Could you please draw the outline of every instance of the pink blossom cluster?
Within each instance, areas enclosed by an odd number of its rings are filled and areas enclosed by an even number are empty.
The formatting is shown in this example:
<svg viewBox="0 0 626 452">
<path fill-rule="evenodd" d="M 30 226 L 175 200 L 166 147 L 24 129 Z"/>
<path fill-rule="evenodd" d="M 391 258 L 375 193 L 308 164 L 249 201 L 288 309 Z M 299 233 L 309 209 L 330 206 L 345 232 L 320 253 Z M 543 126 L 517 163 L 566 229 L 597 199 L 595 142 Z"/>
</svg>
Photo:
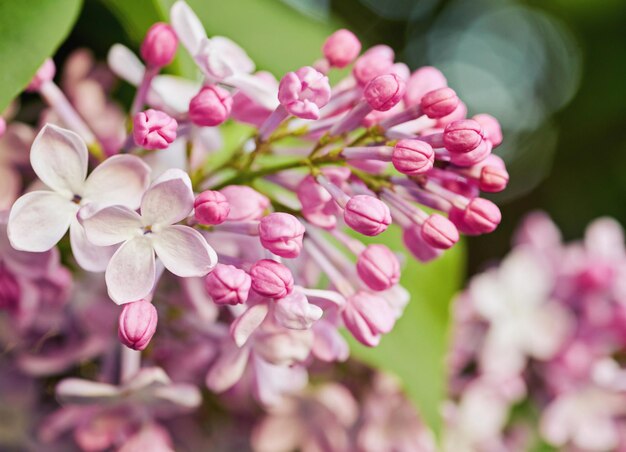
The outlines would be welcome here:
<svg viewBox="0 0 626 452">
<path fill-rule="evenodd" d="M 584 451 L 624 450 L 626 446 L 626 370 L 623 366 L 623 355 L 626 348 L 626 251 L 623 228 L 614 219 L 602 218 L 590 223 L 581 242 L 563 243 L 558 229 L 544 213 L 533 213 L 526 218 L 517 233 L 513 249 L 500 264 L 473 278 L 467 291 L 456 300 L 455 311 L 454 338 L 450 358 L 452 400 L 446 409 L 448 427 L 447 446 L 450 450 L 530 450 L 546 444 L 559 450 Z"/>
<path fill-rule="evenodd" d="M 53 390 L 62 407 L 31 420 L 40 424 L 33 448 L 74 444 L 84 450 L 171 450 L 183 434 L 174 435 L 177 420 L 197 414 L 208 403 L 200 388 L 230 397 L 233 412 L 251 410 L 248 395 L 269 411 L 268 419 L 256 429 L 253 444 L 258 450 L 280 450 L 267 442 L 270 430 L 287 424 L 294 436 L 288 446 L 327 450 L 327 442 L 379 444 L 382 451 L 396 440 L 372 404 L 372 426 L 362 425 L 367 440 L 355 440 L 354 399 L 336 409 L 339 400 L 354 397 L 332 384 L 308 388 L 309 373 L 350 357 L 343 329 L 364 345 L 374 347 L 392 330 L 410 296 L 399 283 L 403 254 L 379 242 L 365 242 L 362 238 L 382 235 L 393 223 L 402 230 L 406 250 L 423 263 L 438 257 L 457 242 L 460 236 L 491 233 L 502 219 L 498 207 L 480 195 L 504 190 L 509 179 L 504 165 L 491 151 L 503 141 L 498 121 L 485 113 L 467 119 L 467 109 L 438 69 L 427 66 L 412 72 L 383 44 L 362 52 L 357 36 L 346 30 L 335 31 L 323 44 L 321 59 L 276 79 L 271 74 L 257 70 L 245 51 L 227 37 L 208 37 L 198 18 L 185 2 L 177 1 L 170 10 L 170 23 L 157 23 L 148 30 L 138 56 L 122 45 L 114 45 L 107 58 L 110 71 L 138 89 L 127 114 L 111 98 L 112 76 L 84 50 L 72 55 L 64 68 L 60 86 L 55 83 L 56 67 L 50 58 L 41 67 L 26 90 L 39 94 L 46 105 L 37 128 L 11 120 L 0 134 L 0 210 L 0 306 L 8 370 L 36 386 L 45 378 L 65 376 Z M 196 64 L 202 81 L 162 73 L 179 52 L 187 52 Z M 222 164 L 219 157 L 226 149 L 223 130 L 233 126 L 249 134 Z M 420 424 L 412 410 L 405 431 L 393 425 L 412 450 Z M 328 429 L 325 439 L 306 425 L 311 405 Z M 352 67 L 348 74 L 332 88 L 328 79 L 336 68 Z"/>
</svg>

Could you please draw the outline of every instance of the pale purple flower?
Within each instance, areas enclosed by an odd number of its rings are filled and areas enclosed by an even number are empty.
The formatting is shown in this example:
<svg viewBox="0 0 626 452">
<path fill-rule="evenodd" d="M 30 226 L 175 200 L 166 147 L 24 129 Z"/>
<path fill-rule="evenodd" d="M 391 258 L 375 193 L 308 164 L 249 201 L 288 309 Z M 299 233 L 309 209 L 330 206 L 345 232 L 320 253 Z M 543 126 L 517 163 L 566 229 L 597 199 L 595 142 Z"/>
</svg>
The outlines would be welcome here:
<svg viewBox="0 0 626 452">
<path fill-rule="evenodd" d="M 99 246 L 108 246 L 122 244 L 110 260 L 106 272 L 107 287 L 110 297 L 119 304 L 135 301 L 146 297 L 153 288 L 156 281 L 155 252 L 167 270 L 181 277 L 198 277 L 206 275 L 216 264 L 217 256 L 200 233 L 188 226 L 175 224 L 188 217 L 193 208 L 194 198 L 188 174 L 173 168 L 165 173 L 151 185 L 141 200 L 140 215 L 127 207 L 113 206 L 92 212 L 87 210 L 83 210 L 81 220 L 89 240 Z"/>
<path fill-rule="evenodd" d="M 87 241 L 84 231 L 76 216 L 79 208 L 90 205 L 104 206 L 119 205 L 132 209 L 137 208 L 149 181 L 149 169 L 138 157 L 126 155 L 113 156 L 102 163 L 87 177 L 88 153 L 85 143 L 73 132 L 48 124 L 40 131 L 32 145 L 30 157 L 32 167 L 39 178 L 51 190 L 47 191 L 34 191 L 24 195 L 16 201 L 11 210 L 8 225 L 8 235 L 13 247 L 20 250 L 35 252 L 42 252 L 53 248 L 69 229 L 74 257 L 83 268 L 90 271 L 103 271 L 114 250 L 110 247 L 98 247 Z"/>
</svg>

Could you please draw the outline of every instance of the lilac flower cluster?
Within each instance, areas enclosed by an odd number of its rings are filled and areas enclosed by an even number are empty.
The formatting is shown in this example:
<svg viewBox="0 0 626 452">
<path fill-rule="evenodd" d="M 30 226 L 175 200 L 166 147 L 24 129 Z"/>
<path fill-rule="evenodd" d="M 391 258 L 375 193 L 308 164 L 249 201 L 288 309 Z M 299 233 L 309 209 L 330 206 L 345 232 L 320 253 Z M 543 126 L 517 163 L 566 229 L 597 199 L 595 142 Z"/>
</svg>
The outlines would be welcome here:
<svg viewBox="0 0 626 452">
<path fill-rule="evenodd" d="M 474 235 L 492 232 L 501 220 L 499 208 L 479 194 L 504 190 L 509 178 L 503 163 L 491 150 L 503 141 L 498 122 L 486 113 L 467 119 L 467 109 L 437 69 L 428 66 L 411 73 L 388 46 L 378 45 L 361 53 L 361 43 L 349 30 L 338 30 L 324 42 L 321 60 L 284 75 L 278 82 L 270 73 L 259 72 L 244 50 L 226 37 L 208 37 L 196 15 L 180 0 L 170 9 L 170 22 L 152 25 L 140 48 L 141 59 L 120 44 L 112 47 L 107 61 L 112 72 L 137 88 L 128 117 L 110 97 L 111 76 L 83 50 L 69 58 L 59 88 L 52 59 L 45 62 L 27 88 L 45 101 L 40 130 L 12 121 L 0 131 L 0 208 L 5 209 L 0 218 L 0 303 L 7 368 L 36 385 L 44 378 L 75 374 L 77 364 L 90 365 L 80 376 L 61 379 L 54 391 L 63 408 L 42 418 L 35 445 L 67 446 L 68 436 L 83 450 L 172 450 L 174 442 L 168 427 L 204 403 L 200 386 L 236 401 L 250 395 L 271 412 L 254 437 L 255 448 L 267 451 L 271 429 L 291 422 L 294 446 L 326 448 L 324 441 L 357 442 L 332 421 L 326 440 L 307 430 L 308 410 L 317 407 L 320 418 L 330 411 L 347 430 L 355 430 L 354 399 L 335 411 L 333 397 L 353 397 L 331 384 L 307 391 L 308 370 L 348 359 L 349 351 L 342 328 L 366 346 L 376 346 L 401 315 L 410 295 L 400 284 L 401 259 L 383 243 L 364 244 L 357 235 L 378 236 L 394 223 L 402 229 L 407 250 L 423 263 L 436 258 L 459 241 L 459 233 Z M 223 146 L 221 126 L 249 126 L 250 134 L 221 166 L 213 163 Z M 179 42 L 197 65 L 202 81 L 160 73 L 179 52 Z M 365 425 L 367 443 L 385 445 L 385 421 L 372 407 L 372 425 Z M 349 74 L 331 88 L 327 73 L 353 65 Z M 405 432 L 407 445 L 430 440 Z M 406 431 L 420 423 L 411 411 Z"/>
<path fill-rule="evenodd" d="M 452 400 L 446 410 L 449 425 L 448 444 L 449 450 L 530 450 L 543 443 L 562 450 L 589 451 L 623 450 L 626 446 L 626 423 L 626 373 L 622 361 L 626 343 L 626 285 L 626 252 L 622 227 L 609 217 L 597 220 L 588 226 L 583 242 L 562 243 L 560 232 L 544 213 L 534 213 L 527 218 L 518 231 L 513 249 L 500 265 L 473 278 L 468 289 L 456 302 L 453 346 L 450 357 Z"/>
</svg>

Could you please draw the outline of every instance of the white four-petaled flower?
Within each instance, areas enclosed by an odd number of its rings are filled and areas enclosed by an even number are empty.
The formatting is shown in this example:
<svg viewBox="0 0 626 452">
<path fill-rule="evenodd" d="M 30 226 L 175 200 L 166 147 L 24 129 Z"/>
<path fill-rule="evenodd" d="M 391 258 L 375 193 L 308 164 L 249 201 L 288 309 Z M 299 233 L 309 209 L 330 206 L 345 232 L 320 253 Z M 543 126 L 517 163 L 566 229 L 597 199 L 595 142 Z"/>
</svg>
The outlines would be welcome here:
<svg viewBox="0 0 626 452">
<path fill-rule="evenodd" d="M 111 206 L 95 211 L 89 208 L 82 210 L 79 215 L 89 241 L 98 246 L 109 246 L 123 243 L 108 263 L 105 275 L 109 296 L 118 304 L 139 300 L 149 294 L 155 283 L 155 253 L 169 271 L 180 277 L 201 277 L 210 272 L 217 262 L 217 255 L 199 232 L 188 226 L 176 225 L 190 214 L 193 208 L 194 197 L 189 176 L 179 169 L 170 169 L 157 179 L 145 193 L 141 202 L 140 214 L 126 207 L 120 206 Z"/>
</svg>

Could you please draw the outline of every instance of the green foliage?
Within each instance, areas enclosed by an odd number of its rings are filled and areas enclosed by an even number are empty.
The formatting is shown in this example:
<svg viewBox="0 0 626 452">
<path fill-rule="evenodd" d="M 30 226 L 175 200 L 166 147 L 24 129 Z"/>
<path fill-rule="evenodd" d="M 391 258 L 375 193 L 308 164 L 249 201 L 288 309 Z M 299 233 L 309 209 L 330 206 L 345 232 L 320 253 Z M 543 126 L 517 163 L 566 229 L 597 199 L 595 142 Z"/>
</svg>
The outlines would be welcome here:
<svg viewBox="0 0 626 452">
<path fill-rule="evenodd" d="M 26 86 L 46 58 L 52 55 L 67 36 L 78 15 L 82 4 L 81 0 L 31 0 L 27 1 L 11 0 L 1 0 L 0 5 L 0 60 L 2 67 L 0 74 L 0 113 L 6 108 L 12 99 L 18 95 Z"/>
<path fill-rule="evenodd" d="M 448 332 L 450 320 L 450 302 L 456 292 L 460 289 L 464 276 L 465 250 L 462 242 L 444 254 L 442 258 L 427 264 L 420 263 L 403 251 L 400 228 L 392 227 L 384 234 L 382 242 L 395 251 L 403 252 L 406 258 L 406 265 L 403 270 L 401 284 L 411 293 L 411 300 L 391 333 L 384 337 L 377 348 L 368 348 L 350 338 L 352 355 L 374 366 L 390 372 L 400 378 L 407 394 L 416 405 L 425 422 L 438 433 L 441 427 L 440 408 L 446 394 L 447 373 L 444 362 L 448 344 Z M 371 242 L 381 242 L 378 238 Z"/>
</svg>

